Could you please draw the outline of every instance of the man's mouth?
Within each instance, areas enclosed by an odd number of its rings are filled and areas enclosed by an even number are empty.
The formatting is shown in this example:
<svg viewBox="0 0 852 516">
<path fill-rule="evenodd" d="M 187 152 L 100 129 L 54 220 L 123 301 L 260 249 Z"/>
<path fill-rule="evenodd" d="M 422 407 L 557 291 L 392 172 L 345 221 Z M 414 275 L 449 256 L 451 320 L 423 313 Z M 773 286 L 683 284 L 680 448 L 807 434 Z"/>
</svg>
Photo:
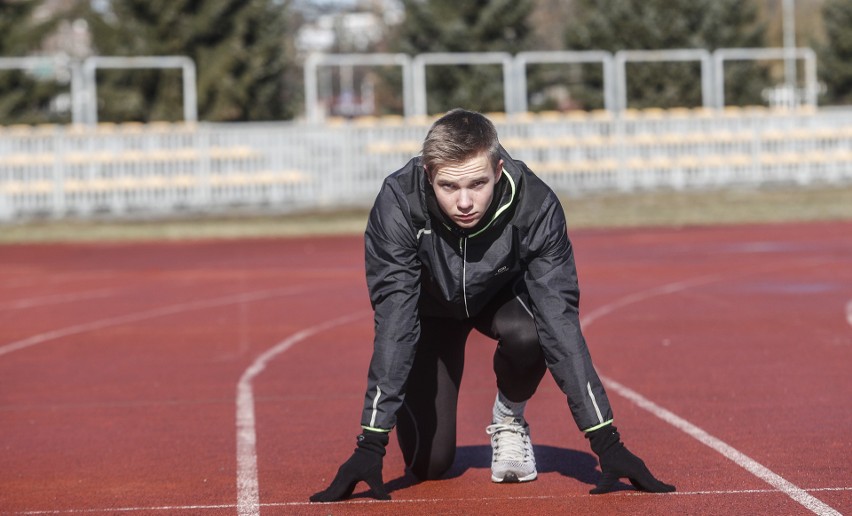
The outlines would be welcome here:
<svg viewBox="0 0 852 516">
<path fill-rule="evenodd" d="M 456 216 L 456 219 L 462 222 L 466 223 L 475 220 L 477 214 L 473 213 L 471 214 L 461 214 Z"/>
</svg>

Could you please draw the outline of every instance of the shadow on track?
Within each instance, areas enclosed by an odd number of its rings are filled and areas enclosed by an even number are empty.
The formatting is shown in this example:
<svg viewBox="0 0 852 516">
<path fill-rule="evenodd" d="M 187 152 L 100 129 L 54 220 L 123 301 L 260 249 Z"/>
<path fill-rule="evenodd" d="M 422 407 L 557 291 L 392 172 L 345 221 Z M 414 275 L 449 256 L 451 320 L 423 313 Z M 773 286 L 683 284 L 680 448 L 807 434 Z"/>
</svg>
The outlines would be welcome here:
<svg viewBox="0 0 852 516">
<path fill-rule="evenodd" d="M 545 445 L 534 445 L 538 474 L 549 473 L 558 473 L 563 476 L 571 478 L 590 486 L 595 486 L 600 477 L 597 459 L 591 453 Z M 478 445 L 476 446 L 461 446 L 457 448 L 455 460 L 451 469 L 440 479 L 445 480 L 459 477 L 470 469 L 489 469 L 491 464 L 491 445 Z M 416 477 L 406 470 L 405 474 L 387 482 L 386 487 L 389 493 L 408 488 L 421 482 Z M 635 488 L 623 483 L 618 483 L 614 490 L 632 490 Z M 368 492 L 362 492 L 352 497 L 357 498 L 369 496 Z"/>
</svg>

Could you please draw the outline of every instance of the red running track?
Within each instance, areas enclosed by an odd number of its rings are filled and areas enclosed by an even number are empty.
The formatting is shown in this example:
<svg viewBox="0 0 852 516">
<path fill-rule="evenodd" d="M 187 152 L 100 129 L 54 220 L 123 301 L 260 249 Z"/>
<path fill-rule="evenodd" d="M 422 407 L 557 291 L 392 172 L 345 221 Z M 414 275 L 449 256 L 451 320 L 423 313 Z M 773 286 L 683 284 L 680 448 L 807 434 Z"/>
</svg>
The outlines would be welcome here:
<svg viewBox="0 0 852 516">
<path fill-rule="evenodd" d="M 404 475 L 399 449 L 391 445 L 384 470 L 394 501 L 378 502 L 366 497 L 362 485 L 351 502 L 318 506 L 306 503 L 308 496 L 325 485 L 354 446 L 371 346 L 371 324 L 359 237 L 338 238 L 127 244 L 22 245 L 0 247 L 0 514 L 501 514 L 509 511 L 530 514 L 852 514 L 852 359 L 852 223 L 578 231 L 572 233 L 583 294 L 581 313 L 592 354 L 610 392 L 617 423 L 626 442 L 663 479 L 679 486 L 677 494 L 640 494 L 630 488 L 600 497 L 586 494 L 600 473 L 554 382 L 547 378 L 527 409 L 541 474 L 535 483 L 497 486 L 489 481 L 490 448 L 484 431 L 496 389 L 490 366 L 493 343 L 479 336 L 470 341 L 460 403 L 458 457 L 446 480 L 416 484 Z"/>
</svg>

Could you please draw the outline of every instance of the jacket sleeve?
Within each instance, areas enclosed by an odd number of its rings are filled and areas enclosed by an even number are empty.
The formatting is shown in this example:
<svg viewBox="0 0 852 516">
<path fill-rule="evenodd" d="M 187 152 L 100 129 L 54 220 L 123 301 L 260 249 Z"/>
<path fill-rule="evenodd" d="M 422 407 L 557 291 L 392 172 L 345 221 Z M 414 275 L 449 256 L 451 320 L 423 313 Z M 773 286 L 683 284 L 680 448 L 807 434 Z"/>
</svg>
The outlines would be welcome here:
<svg viewBox="0 0 852 516">
<path fill-rule="evenodd" d="M 528 234 L 529 252 L 525 281 L 531 298 L 532 310 L 548 368 L 559 387 L 567 396 L 570 409 L 578 428 L 583 431 L 590 431 L 610 423 L 613 417 L 607 395 L 593 365 L 579 322 L 579 290 L 572 246 L 567 234 L 566 224 L 563 210 L 557 199 L 552 194 L 544 204 Z"/>
<path fill-rule="evenodd" d="M 371 212 L 365 234 L 365 251 L 366 275 L 371 303 L 373 307 L 375 328 L 374 347 L 368 374 L 368 383 L 361 423 L 363 428 L 381 431 L 390 431 L 396 423 L 396 414 L 403 402 L 406 385 L 420 335 L 418 306 L 420 273 L 420 264 L 417 255 L 417 239 L 409 218 L 405 196 L 386 181 Z"/>
</svg>

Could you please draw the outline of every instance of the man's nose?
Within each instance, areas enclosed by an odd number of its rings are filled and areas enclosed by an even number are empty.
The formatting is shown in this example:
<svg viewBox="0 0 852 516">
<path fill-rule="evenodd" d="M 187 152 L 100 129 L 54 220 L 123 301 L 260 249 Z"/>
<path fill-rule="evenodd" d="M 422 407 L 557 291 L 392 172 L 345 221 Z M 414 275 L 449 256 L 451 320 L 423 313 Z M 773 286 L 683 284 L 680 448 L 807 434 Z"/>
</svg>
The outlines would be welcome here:
<svg viewBox="0 0 852 516">
<path fill-rule="evenodd" d="M 470 192 L 466 189 L 460 189 L 457 204 L 458 209 L 462 210 L 466 210 L 470 209 L 473 205 L 473 201 Z"/>
</svg>

